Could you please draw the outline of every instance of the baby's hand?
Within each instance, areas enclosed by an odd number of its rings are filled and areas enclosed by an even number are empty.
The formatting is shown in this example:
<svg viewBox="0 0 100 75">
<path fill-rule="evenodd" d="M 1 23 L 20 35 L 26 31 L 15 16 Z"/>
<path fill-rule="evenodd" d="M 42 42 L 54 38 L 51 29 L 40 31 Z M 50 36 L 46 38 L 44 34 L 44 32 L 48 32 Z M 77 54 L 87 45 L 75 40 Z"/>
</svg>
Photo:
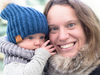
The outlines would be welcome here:
<svg viewBox="0 0 100 75">
<path fill-rule="evenodd" d="M 51 41 L 49 40 L 47 41 L 40 47 L 48 51 L 51 55 L 55 55 L 57 53 L 52 51 L 56 50 L 54 49 L 56 48 L 52 45 L 48 45 L 47 47 L 47 44 Z"/>
</svg>

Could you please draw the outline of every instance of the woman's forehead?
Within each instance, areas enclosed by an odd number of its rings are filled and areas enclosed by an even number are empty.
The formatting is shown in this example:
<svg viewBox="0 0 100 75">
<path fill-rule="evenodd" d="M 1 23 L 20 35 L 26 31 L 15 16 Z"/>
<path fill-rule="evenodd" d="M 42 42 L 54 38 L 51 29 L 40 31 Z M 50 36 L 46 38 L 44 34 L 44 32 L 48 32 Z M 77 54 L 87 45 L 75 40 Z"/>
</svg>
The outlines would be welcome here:
<svg viewBox="0 0 100 75">
<path fill-rule="evenodd" d="M 69 21 L 67 22 L 73 21 L 77 21 L 78 19 L 75 12 L 73 8 L 72 8 L 68 5 L 55 5 L 51 7 L 49 11 L 47 16 L 48 24 L 57 23 L 62 22 L 66 22 Z"/>
</svg>

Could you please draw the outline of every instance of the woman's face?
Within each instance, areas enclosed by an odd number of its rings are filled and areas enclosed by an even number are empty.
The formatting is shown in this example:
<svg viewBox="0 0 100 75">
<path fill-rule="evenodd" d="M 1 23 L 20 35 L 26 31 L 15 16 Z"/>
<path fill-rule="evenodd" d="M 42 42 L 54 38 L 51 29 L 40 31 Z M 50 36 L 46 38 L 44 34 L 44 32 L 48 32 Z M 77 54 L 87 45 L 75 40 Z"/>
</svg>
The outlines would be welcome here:
<svg viewBox="0 0 100 75">
<path fill-rule="evenodd" d="M 51 42 L 51 44 L 53 44 L 56 48 L 57 53 L 58 53 L 65 57 L 71 57 L 75 56 L 78 52 L 79 49 L 84 45 L 86 41 L 86 37 L 81 23 L 77 17 L 75 13 L 74 9 L 73 9 L 68 5 L 55 5 L 51 7 L 48 13 L 47 18 L 50 31 L 49 36 L 49 38 Z"/>
</svg>

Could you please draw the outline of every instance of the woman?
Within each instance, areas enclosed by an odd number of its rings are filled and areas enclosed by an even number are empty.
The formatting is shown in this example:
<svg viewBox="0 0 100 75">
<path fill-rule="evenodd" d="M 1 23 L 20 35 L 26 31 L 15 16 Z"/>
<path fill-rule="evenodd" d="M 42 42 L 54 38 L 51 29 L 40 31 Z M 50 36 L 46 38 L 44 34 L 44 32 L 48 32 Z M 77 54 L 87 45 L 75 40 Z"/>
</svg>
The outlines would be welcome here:
<svg viewBox="0 0 100 75">
<path fill-rule="evenodd" d="M 48 75 L 99 75 L 100 73 L 100 66 L 99 68 L 100 60 L 100 40 L 100 23 L 98 19 L 92 10 L 86 5 L 81 2 L 82 1 L 76 0 L 50 0 L 47 5 L 45 9 L 44 13 L 47 18 L 48 21 L 48 25 L 50 30 L 49 34 L 49 38 L 51 42 L 51 44 L 55 45 L 56 49 L 56 50 L 58 54 L 53 56 L 49 59 L 49 64 Z"/>
<path fill-rule="evenodd" d="M 100 73 L 100 66 L 99 68 L 100 60 L 100 40 L 100 32 L 99 27 L 100 23 L 98 18 L 96 16 L 94 12 L 86 5 L 79 0 L 50 0 L 47 5 L 45 9 L 44 13 L 47 18 L 48 24 L 50 30 L 49 34 L 49 38 L 52 44 L 56 47 L 56 50 L 57 54 L 49 58 L 48 63 L 45 69 L 47 74 L 48 75 L 99 75 Z M 2 43 L 6 42 L 8 41 L 2 41 Z M 31 55 L 30 57 L 27 58 L 31 58 Z M 3 45 L 2 49 L 4 47 Z M 7 43 L 6 45 L 8 45 Z M 7 60 L 9 60 L 8 58 Z M 9 50 L 10 52 L 10 49 Z"/>
</svg>

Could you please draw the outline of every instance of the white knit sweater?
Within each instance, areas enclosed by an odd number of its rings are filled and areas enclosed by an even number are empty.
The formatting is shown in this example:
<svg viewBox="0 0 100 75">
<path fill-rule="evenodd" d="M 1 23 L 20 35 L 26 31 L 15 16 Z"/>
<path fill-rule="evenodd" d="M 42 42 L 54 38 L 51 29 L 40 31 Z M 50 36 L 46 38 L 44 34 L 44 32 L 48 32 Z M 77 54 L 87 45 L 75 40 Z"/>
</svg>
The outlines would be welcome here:
<svg viewBox="0 0 100 75">
<path fill-rule="evenodd" d="M 47 61 L 50 56 L 50 53 L 49 52 L 45 50 L 40 48 L 41 49 L 37 49 L 35 52 L 35 54 L 32 58 L 31 61 L 26 64 L 24 63 L 14 62 L 8 63 L 10 64 L 5 65 L 4 71 L 5 75 L 42 75 L 42 74 L 44 67 L 45 66 Z"/>
<path fill-rule="evenodd" d="M 31 50 L 27 50 L 23 48 L 19 47 L 16 45 L 8 41 L 7 42 L 7 37 L 4 37 L 0 38 L 0 52 L 4 53 L 5 57 L 4 60 L 5 68 L 4 66 L 4 71 L 5 75 L 42 75 L 42 73 L 48 59 L 51 55 L 48 51 L 41 48 L 36 49 L 35 51 Z"/>
</svg>

